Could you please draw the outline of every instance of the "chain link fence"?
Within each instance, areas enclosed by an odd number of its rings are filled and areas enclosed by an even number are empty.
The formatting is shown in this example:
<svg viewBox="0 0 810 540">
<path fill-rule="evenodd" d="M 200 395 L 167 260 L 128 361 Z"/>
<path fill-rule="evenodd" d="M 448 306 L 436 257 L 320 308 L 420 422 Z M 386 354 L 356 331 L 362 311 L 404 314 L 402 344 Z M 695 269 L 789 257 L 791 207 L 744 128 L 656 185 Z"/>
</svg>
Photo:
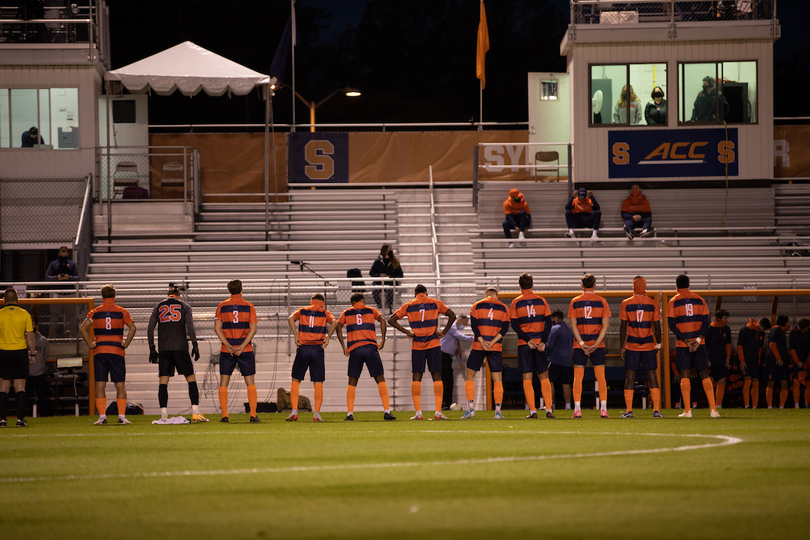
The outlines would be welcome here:
<svg viewBox="0 0 810 540">
<path fill-rule="evenodd" d="M 98 39 L 99 31 L 96 19 L 96 1 L 88 5 L 70 4 L 66 3 L 60 6 L 45 6 L 40 2 L 12 2 L 11 5 L 0 7 L 0 43 L 35 43 L 39 44 L 56 43 L 64 44 L 89 43 Z"/>
<path fill-rule="evenodd" d="M 8 244 L 59 243 L 71 246 L 77 234 L 87 183 L 87 178 L 73 179 L 0 179 L 0 244 Z"/>
<path fill-rule="evenodd" d="M 167 201 L 186 201 L 192 198 L 198 171 L 199 156 L 196 150 L 190 147 L 155 147 L 107 148 L 99 148 L 98 156 L 100 181 L 99 187 L 99 200 L 118 200 L 157 199 Z"/>
<path fill-rule="evenodd" d="M 715 0 L 711 1 L 643 0 L 632 2 L 621 2 L 594 0 L 571 0 L 571 24 L 613 24 L 701 22 L 747 20 L 768 20 L 775 18 L 775 0 Z"/>
</svg>

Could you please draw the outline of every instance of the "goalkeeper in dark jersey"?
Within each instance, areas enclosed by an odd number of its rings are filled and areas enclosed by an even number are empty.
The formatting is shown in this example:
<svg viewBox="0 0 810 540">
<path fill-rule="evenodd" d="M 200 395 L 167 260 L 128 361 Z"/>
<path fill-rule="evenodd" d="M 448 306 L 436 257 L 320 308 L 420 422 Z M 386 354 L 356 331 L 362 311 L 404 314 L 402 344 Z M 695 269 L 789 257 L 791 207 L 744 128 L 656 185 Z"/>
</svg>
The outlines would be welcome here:
<svg viewBox="0 0 810 540">
<path fill-rule="evenodd" d="M 199 411 L 199 395 L 194 368 L 188 350 L 188 338 L 192 343 L 192 354 L 195 361 L 199 360 L 200 355 L 194 327 L 191 306 L 179 299 L 179 288 L 170 285 L 167 298 L 155 306 L 150 318 L 147 333 L 150 350 L 150 363 L 159 363 L 159 389 L 158 394 L 161 413 L 161 419 L 158 423 L 167 421 L 168 387 L 169 378 L 174 376 L 175 369 L 186 378 L 189 386 L 189 395 L 192 406 L 192 422 L 209 422 Z M 154 342 L 154 332 L 156 325 L 158 329 L 158 347 L 157 351 Z"/>
</svg>

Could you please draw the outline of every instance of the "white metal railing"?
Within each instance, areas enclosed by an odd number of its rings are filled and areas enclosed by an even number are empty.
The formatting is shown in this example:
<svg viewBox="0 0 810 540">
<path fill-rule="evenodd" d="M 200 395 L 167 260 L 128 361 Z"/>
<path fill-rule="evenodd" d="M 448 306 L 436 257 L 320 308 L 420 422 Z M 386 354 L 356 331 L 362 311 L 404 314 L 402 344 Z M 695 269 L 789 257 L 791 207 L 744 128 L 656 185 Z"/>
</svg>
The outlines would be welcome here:
<svg viewBox="0 0 810 540">
<path fill-rule="evenodd" d="M 662 23 L 672 25 L 699 22 L 766 20 L 776 22 L 776 0 L 714 0 L 694 1 L 672 0 L 636 0 L 628 2 L 620 2 L 600 0 L 570 0 L 570 20 L 573 25 L 610 24 L 631 24 Z"/>
<path fill-rule="evenodd" d="M 435 268 L 436 281 L 437 285 L 441 284 L 440 264 L 438 250 L 437 248 L 438 242 L 435 223 L 435 209 L 434 198 L 433 179 L 432 164 L 429 168 L 429 186 L 430 208 L 430 222 L 432 242 L 432 251 Z"/>
<path fill-rule="evenodd" d="M 78 227 L 74 243 L 74 258 L 77 264 L 79 274 L 83 279 L 86 275 L 92 249 L 93 235 L 93 229 L 92 208 L 93 200 L 92 196 L 93 184 L 93 175 L 89 174 L 87 178 L 87 183 Z"/>
</svg>

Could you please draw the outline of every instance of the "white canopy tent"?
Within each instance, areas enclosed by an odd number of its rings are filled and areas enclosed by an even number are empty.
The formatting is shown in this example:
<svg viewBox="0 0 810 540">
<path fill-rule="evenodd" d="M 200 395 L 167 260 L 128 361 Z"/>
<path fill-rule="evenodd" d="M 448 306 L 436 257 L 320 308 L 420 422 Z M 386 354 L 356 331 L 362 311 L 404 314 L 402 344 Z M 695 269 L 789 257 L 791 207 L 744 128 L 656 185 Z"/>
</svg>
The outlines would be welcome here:
<svg viewBox="0 0 810 540">
<path fill-rule="evenodd" d="M 269 210 L 269 141 L 271 85 L 275 83 L 276 79 L 252 70 L 190 42 L 186 41 L 159 53 L 105 74 L 107 85 L 107 134 L 107 146 L 109 147 L 110 120 L 109 99 L 112 83 L 117 81 L 131 93 L 144 93 L 152 91 L 160 95 L 169 95 L 176 91 L 189 96 L 194 96 L 202 90 L 212 96 L 221 96 L 226 93 L 240 95 L 246 95 L 258 86 L 263 87 L 263 97 L 266 103 L 265 112 L 265 189 L 266 206 Z M 195 199 L 199 205 L 199 194 L 195 194 Z M 269 212 L 267 219 L 269 225 Z"/>
</svg>

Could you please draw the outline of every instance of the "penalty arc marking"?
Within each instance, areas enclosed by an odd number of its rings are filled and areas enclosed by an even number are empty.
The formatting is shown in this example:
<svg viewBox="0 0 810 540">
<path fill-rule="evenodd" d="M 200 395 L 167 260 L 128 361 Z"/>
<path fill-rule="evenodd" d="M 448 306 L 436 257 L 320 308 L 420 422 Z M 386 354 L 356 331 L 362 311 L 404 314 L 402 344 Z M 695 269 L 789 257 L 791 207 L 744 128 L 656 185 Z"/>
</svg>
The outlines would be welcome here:
<svg viewBox="0 0 810 540">
<path fill-rule="evenodd" d="M 683 437 L 695 439 L 695 444 L 645 449 L 530 456 L 511 456 L 446 460 L 369 463 L 279 467 L 172 471 L 124 473 L 118 474 L 103 474 L 0 478 L 0 484 L 66 481 L 77 481 L 121 479 L 223 476 L 253 474 L 272 474 L 296 472 L 307 472 L 418 467 L 429 466 L 442 466 L 540 461 L 562 459 L 575 459 L 630 455 L 653 454 L 716 448 L 738 444 L 742 442 L 740 438 L 722 435 L 641 433 L 607 432 L 592 435 L 615 435 L 661 437 Z M 473 434 L 503 434 L 582 435 L 582 432 L 570 431 L 541 432 L 533 431 L 445 431 L 427 430 L 425 431 L 406 431 L 402 433 L 439 434 L 468 433 Z M 130 436 L 153 435 L 148 433 L 129 433 Z M 239 434 L 257 434 L 262 433 L 245 431 Z M 112 435 L 91 434 L 86 436 L 108 436 Z M 710 441 L 701 443 L 697 441 L 706 439 Z M 170 435 L 170 433 L 158 434 L 154 435 Z M 195 435 L 177 433 L 177 435 Z"/>
</svg>

